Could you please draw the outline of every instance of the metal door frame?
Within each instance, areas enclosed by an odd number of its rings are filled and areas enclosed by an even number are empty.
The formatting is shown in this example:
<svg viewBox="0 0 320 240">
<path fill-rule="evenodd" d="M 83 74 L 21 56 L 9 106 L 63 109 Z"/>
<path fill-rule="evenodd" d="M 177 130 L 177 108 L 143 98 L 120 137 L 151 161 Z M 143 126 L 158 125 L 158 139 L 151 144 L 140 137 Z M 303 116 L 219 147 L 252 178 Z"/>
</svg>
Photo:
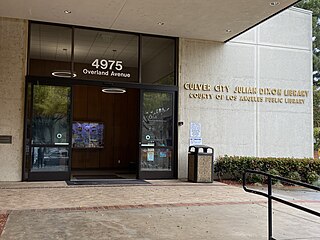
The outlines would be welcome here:
<svg viewBox="0 0 320 240">
<path fill-rule="evenodd" d="M 29 153 L 28 157 L 24 152 L 24 168 L 26 167 L 26 159 L 27 157 L 32 161 L 32 150 L 31 152 L 32 147 L 58 147 L 53 144 L 32 144 L 33 132 L 32 124 L 33 116 L 33 109 L 34 101 L 33 103 L 34 89 L 34 85 L 50 86 L 63 87 L 68 87 L 70 88 L 68 116 L 69 120 L 69 145 L 65 147 L 67 147 L 69 151 L 68 167 L 68 171 L 63 171 L 59 172 L 59 171 L 53 172 L 55 171 L 49 171 L 33 172 L 31 171 L 32 163 L 29 164 L 30 168 L 29 169 L 23 169 L 23 173 L 28 172 L 28 177 L 24 176 L 24 180 L 33 181 L 39 181 L 62 180 L 69 180 L 71 175 L 72 148 L 72 143 L 71 145 L 72 137 L 72 120 L 73 112 L 72 114 L 73 98 L 72 100 L 73 92 L 71 84 L 61 84 L 53 82 L 49 83 L 30 80 L 26 83 L 28 84 L 31 83 L 31 99 L 30 118 L 29 141 L 24 141 L 24 146 L 27 145 L 29 146 Z M 25 128 L 25 137 L 27 133 L 27 128 Z M 28 114 L 26 112 L 25 123 Z"/>
<path fill-rule="evenodd" d="M 154 89 L 150 90 L 151 89 L 141 89 L 140 94 L 140 111 L 139 142 L 139 146 L 138 173 L 137 175 L 139 179 L 172 179 L 177 178 L 177 96 L 177 92 L 175 91 L 158 90 Z M 172 94 L 173 120 L 172 118 L 172 146 L 170 147 L 163 147 L 166 148 L 172 148 L 173 153 L 172 154 L 171 171 L 141 171 L 141 163 L 142 135 L 143 113 L 143 96 L 145 92 L 153 92 L 158 93 L 156 92 L 167 93 Z M 156 148 L 160 148 L 162 147 L 158 147 Z"/>
</svg>

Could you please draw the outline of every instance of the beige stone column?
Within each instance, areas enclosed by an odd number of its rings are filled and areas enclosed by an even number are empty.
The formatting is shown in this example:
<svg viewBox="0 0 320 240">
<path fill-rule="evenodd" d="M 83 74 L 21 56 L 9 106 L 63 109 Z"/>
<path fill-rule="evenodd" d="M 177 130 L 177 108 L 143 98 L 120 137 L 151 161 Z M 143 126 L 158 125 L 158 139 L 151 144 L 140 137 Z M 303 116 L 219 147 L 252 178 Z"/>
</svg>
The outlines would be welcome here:
<svg viewBox="0 0 320 240">
<path fill-rule="evenodd" d="M 27 60 L 27 33 L 28 27 L 27 20 L 4 18 L 0 16 L 0 135 L 8 135 L 12 136 L 12 144 L 0 144 L 0 181 L 21 181 L 22 177 L 23 142 L 24 108 L 24 104 L 25 80 Z"/>
</svg>

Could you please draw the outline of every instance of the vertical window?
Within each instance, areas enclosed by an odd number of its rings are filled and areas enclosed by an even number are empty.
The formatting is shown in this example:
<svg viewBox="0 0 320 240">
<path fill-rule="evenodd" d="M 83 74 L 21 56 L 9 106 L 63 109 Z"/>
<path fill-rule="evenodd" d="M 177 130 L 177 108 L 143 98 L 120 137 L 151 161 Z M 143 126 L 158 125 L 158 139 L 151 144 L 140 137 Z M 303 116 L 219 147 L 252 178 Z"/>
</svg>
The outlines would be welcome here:
<svg viewBox="0 0 320 240">
<path fill-rule="evenodd" d="M 70 120 L 71 88 L 69 87 L 38 85 L 33 85 L 33 96 L 32 127 L 31 156 L 32 164 L 32 171 L 68 171 L 69 157 L 69 144 Z"/>
<path fill-rule="evenodd" d="M 33 113 L 32 125 L 33 131 L 32 144 L 45 144 L 54 145 L 68 143 L 69 139 L 69 125 L 70 121 L 69 117 L 70 113 L 70 101 L 71 91 L 70 87 L 63 87 L 40 85 L 34 85 L 33 104 Z"/>
<path fill-rule="evenodd" d="M 75 73 L 77 74 L 77 78 L 83 79 L 102 80 L 129 82 L 138 82 L 138 36 L 133 34 L 116 33 L 112 32 L 101 31 L 82 29 L 75 29 L 74 59 Z"/>
<path fill-rule="evenodd" d="M 175 85 L 175 40 L 170 38 L 158 37 L 142 36 L 142 71 L 141 73 L 142 83 L 160 85 Z"/>
<path fill-rule="evenodd" d="M 141 134 L 142 132 L 141 147 L 141 171 L 172 171 L 173 143 L 173 93 L 157 92 L 143 92 L 143 112 Z"/>
<path fill-rule="evenodd" d="M 71 63 L 72 41 L 72 31 L 71 27 L 54 26 L 52 25 L 32 23 L 30 31 L 30 45 L 29 56 L 30 60 L 29 64 L 29 75 L 36 76 L 50 76 L 71 77 Z"/>
</svg>

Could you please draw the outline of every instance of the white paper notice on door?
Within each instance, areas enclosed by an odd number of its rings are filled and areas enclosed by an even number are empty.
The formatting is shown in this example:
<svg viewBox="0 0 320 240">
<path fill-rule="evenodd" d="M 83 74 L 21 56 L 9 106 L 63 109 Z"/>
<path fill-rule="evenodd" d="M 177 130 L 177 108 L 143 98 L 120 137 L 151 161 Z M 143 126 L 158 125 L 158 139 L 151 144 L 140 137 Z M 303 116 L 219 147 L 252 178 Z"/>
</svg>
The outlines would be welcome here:
<svg viewBox="0 0 320 240">
<path fill-rule="evenodd" d="M 202 145 L 202 138 L 190 138 L 190 146 L 201 145 Z"/>
<path fill-rule="evenodd" d="M 154 149 L 152 148 L 148 148 L 147 155 L 147 161 L 154 161 Z"/>
<path fill-rule="evenodd" d="M 192 122 L 191 121 L 190 128 L 190 139 L 193 138 L 201 138 L 201 125 L 200 123 Z"/>
</svg>

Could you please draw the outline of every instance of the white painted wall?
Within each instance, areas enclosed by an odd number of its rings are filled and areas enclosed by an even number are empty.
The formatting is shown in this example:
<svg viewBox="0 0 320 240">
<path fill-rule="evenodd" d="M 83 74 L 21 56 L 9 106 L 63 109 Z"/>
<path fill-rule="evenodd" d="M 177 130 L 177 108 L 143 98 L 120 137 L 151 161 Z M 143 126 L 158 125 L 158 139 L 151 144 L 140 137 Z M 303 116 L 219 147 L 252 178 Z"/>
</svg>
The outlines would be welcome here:
<svg viewBox="0 0 320 240">
<path fill-rule="evenodd" d="M 215 157 L 223 155 L 251 156 L 266 157 L 313 157 L 312 88 L 312 16 L 311 12 L 295 8 L 291 8 L 278 15 L 240 36 L 225 44 L 215 42 L 190 39 L 180 39 L 179 98 L 179 121 L 183 121 L 184 125 L 179 127 L 178 161 L 179 171 L 179 178 L 187 178 L 187 155 L 189 140 L 190 122 L 201 122 L 203 143 L 215 148 Z M 253 86 L 259 88 L 269 87 L 285 89 L 308 90 L 309 94 L 302 105 L 266 103 L 220 101 L 215 99 L 208 99 L 202 100 L 189 98 L 189 94 L 197 92 L 185 90 L 183 86 L 186 82 L 195 83 L 205 83 L 213 85 L 228 85 L 232 89 L 236 86 Z M 218 93 L 214 91 L 210 91 L 214 96 Z M 224 95 L 233 95 L 229 92 Z"/>
<path fill-rule="evenodd" d="M 12 144 L 0 144 L 0 181 L 21 181 L 22 167 L 23 126 L 24 106 L 24 82 L 26 70 L 27 28 L 27 21 L 0 17 L 0 135 L 11 135 L 13 140 Z"/>
</svg>

